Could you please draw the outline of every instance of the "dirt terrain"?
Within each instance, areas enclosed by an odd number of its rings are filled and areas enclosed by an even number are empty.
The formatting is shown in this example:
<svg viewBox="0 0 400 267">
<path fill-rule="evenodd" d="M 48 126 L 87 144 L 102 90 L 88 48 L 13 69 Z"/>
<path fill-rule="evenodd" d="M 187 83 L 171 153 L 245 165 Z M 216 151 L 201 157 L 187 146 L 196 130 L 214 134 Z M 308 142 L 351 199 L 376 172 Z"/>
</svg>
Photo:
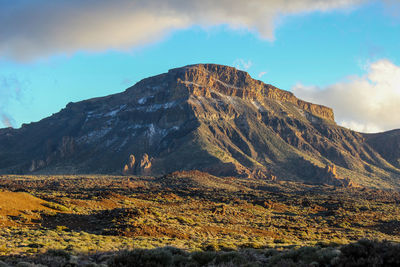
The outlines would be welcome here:
<svg viewBox="0 0 400 267">
<path fill-rule="evenodd" d="M 52 210 L 49 207 L 48 202 L 33 196 L 27 193 L 20 192 L 0 191 L 0 227 L 17 226 L 21 224 L 18 222 L 30 223 L 35 224 L 32 222 L 37 221 L 41 219 L 40 213 Z"/>
<path fill-rule="evenodd" d="M 34 253 L 52 248 L 85 251 L 110 250 L 138 247 L 147 248 L 170 245 L 190 250 L 208 247 L 223 248 L 254 247 L 284 247 L 296 245 L 310 245 L 318 243 L 347 243 L 364 238 L 400 241 L 400 214 L 398 206 L 400 195 L 396 192 L 357 188 L 342 188 L 324 185 L 313 185 L 265 180 L 219 178 L 205 173 L 196 172 L 178 172 L 161 177 L 91 176 L 4 176 L 0 177 L 1 237 L 4 242 L 0 253 Z"/>
</svg>

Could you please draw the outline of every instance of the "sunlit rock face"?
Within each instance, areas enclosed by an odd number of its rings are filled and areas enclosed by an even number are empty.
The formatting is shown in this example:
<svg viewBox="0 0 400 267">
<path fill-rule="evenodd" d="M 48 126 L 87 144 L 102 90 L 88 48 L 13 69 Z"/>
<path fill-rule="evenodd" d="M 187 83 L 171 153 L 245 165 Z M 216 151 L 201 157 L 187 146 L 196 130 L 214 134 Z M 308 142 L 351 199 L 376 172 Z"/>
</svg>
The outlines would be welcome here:
<svg viewBox="0 0 400 267">
<path fill-rule="evenodd" d="M 5 173 L 105 173 L 135 175 L 159 175 L 182 170 L 199 170 L 222 176 L 236 176 L 275 180 L 296 180 L 313 183 L 325 183 L 343 186 L 355 185 L 385 187 L 397 186 L 399 174 L 399 153 L 389 154 L 379 149 L 380 138 L 362 134 L 336 125 L 332 109 L 300 100 L 291 93 L 254 79 L 248 73 L 226 66 L 211 64 L 197 64 L 171 70 L 166 73 L 144 79 L 121 93 L 69 104 L 59 112 L 38 122 L 24 125 L 19 129 L 0 129 L 0 172 Z M 390 140 L 398 140 L 399 132 Z"/>
</svg>

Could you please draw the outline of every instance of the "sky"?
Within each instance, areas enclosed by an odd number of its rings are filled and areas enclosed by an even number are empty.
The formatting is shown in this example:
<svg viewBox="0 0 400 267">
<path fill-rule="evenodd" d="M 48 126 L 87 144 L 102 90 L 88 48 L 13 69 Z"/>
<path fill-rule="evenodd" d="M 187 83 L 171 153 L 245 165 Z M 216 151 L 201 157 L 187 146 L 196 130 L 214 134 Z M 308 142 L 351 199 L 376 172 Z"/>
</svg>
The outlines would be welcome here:
<svg viewBox="0 0 400 267">
<path fill-rule="evenodd" d="M 229 0 L 113 0 L 0 0 L 0 127 L 20 127 L 22 123 L 37 121 L 59 111 L 68 103 L 120 92 L 142 79 L 165 72 L 169 69 L 197 63 L 213 63 L 233 66 L 249 72 L 252 77 L 286 90 L 305 100 L 332 107 L 338 124 L 361 132 L 377 132 L 400 128 L 400 1 L 394 0 Z"/>
</svg>

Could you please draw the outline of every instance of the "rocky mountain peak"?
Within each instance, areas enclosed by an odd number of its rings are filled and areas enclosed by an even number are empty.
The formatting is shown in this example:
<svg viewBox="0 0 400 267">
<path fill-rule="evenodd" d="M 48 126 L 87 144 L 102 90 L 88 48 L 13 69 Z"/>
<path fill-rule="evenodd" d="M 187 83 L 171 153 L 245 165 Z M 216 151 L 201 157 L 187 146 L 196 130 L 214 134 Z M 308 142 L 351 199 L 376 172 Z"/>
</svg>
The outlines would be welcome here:
<svg viewBox="0 0 400 267">
<path fill-rule="evenodd" d="M 281 103 L 290 103 L 294 105 L 299 109 L 307 112 L 314 116 L 333 122 L 334 122 L 334 114 L 332 109 L 324 106 L 315 104 L 298 99 L 293 93 L 278 88 L 274 86 L 252 78 L 247 72 L 239 70 L 233 67 L 215 64 L 196 64 L 179 68 L 171 69 L 166 73 L 144 79 L 126 91 L 140 104 L 144 99 L 153 100 L 150 103 L 160 104 L 189 98 L 190 96 L 211 98 L 218 99 L 224 96 L 241 98 L 242 100 L 255 101 L 263 105 L 268 105 L 267 101 L 272 100 Z"/>
<path fill-rule="evenodd" d="M 247 85 L 252 82 L 253 79 L 251 77 L 247 72 L 229 66 L 214 64 L 196 64 L 194 65 L 189 65 L 184 67 L 172 69 L 168 71 L 168 74 L 175 75 L 179 78 L 184 81 L 199 82 L 202 84 L 207 80 L 211 79 L 215 82 L 222 82 L 230 86 L 239 88 L 243 88 Z"/>
<path fill-rule="evenodd" d="M 222 176 L 235 176 L 275 180 L 295 180 L 343 186 L 372 185 L 381 187 L 400 186 L 397 178 L 400 174 L 399 166 L 398 132 L 366 136 L 336 125 L 330 108 L 300 100 L 291 93 L 252 78 L 248 73 L 231 67 L 213 64 L 196 64 L 170 70 L 166 73 L 144 79 L 121 93 L 69 104 L 59 112 L 38 122 L 25 125 L 19 129 L 0 129 L 0 173 L 109 173 L 131 175 L 163 175 L 170 172 L 186 170 L 199 170 Z M 388 138 L 392 141 L 386 146 L 382 146 Z"/>
<path fill-rule="evenodd" d="M 177 83 L 175 87 L 176 91 L 175 95 L 181 95 L 185 93 L 212 98 L 219 94 L 241 98 L 247 100 L 254 100 L 263 103 L 266 98 L 282 102 L 288 102 L 294 104 L 299 108 L 308 112 L 315 116 L 332 121 L 334 121 L 334 114 L 332 109 L 324 106 L 310 103 L 299 99 L 290 92 L 286 91 L 252 78 L 247 72 L 237 69 L 233 67 L 215 64 L 195 64 L 169 70 L 165 76 L 154 76 L 158 83 L 160 78 Z M 147 83 L 150 80 L 146 79 Z"/>
</svg>

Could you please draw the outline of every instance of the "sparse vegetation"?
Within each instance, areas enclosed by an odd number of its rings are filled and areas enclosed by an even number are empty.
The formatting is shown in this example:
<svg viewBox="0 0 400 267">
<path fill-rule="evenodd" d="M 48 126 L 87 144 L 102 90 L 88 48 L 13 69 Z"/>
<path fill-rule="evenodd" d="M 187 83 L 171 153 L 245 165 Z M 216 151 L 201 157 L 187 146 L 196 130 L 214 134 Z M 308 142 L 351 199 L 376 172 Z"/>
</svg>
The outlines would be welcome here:
<svg viewBox="0 0 400 267">
<path fill-rule="evenodd" d="M 49 202 L 43 204 L 44 206 L 52 209 L 55 210 L 65 212 L 70 210 L 66 207 L 57 203 Z"/>
<path fill-rule="evenodd" d="M 400 252 L 400 244 L 367 240 L 361 240 L 347 245 L 337 246 L 320 246 L 280 249 L 240 249 L 232 251 L 197 251 L 189 252 L 182 249 L 171 247 L 164 247 L 152 249 L 137 249 L 112 252 L 103 252 L 84 254 L 73 251 L 52 249 L 42 253 L 15 257 L 3 257 L 0 266 L 38 266 L 33 264 L 38 264 L 46 266 L 110 266 L 114 267 L 129 266 L 158 266 L 162 267 L 185 266 L 199 267 L 204 266 L 323 266 L 399 266 L 400 260 L 398 256 Z"/>
<path fill-rule="evenodd" d="M 184 172 L 157 178 L 100 176 L 4 177 L 0 177 L 1 194 L 29 199 L 24 209 L 0 209 L 0 260 L 13 265 L 20 261 L 52 266 L 64 266 L 78 261 L 80 265 L 90 264 L 105 264 L 113 266 L 129 265 L 129 261 L 145 262 L 143 266 L 316 266 L 343 266 L 343 262 L 363 262 L 367 265 L 373 262 L 397 263 L 392 257 L 397 252 L 400 239 L 400 214 L 399 210 L 400 194 L 394 191 L 385 191 L 361 188 L 337 188 L 330 186 L 246 179 L 214 178 L 199 172 Z M 375 240 L 354 242 L 364 238 Z"/>
</svg>

